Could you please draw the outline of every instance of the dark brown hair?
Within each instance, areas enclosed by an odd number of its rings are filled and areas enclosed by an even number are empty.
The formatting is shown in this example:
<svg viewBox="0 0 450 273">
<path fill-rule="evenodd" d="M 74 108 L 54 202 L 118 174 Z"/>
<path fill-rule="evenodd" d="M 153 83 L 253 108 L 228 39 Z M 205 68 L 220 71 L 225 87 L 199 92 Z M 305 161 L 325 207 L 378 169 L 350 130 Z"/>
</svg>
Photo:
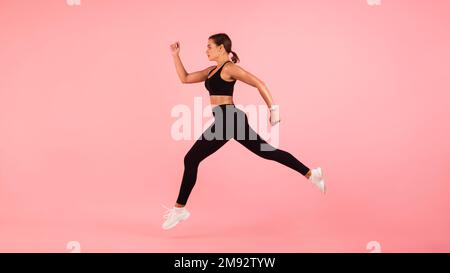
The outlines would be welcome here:
<svg viewBox="0 0 450 273">
<path fill-rule="evenodd" d="M 218 33 L 216 34 L 212 35 L 208 38 L 211 39 L 212 39 L 217 46 L 219 46 L 223 44 L 225 49 L 227 53 L 232 53 L 233 55 L 231 58 L 234 64 L 240 61 L 239 57 L 237 55 L 234 51 L 231 50 L 232 44 L 231 40 L 227 34 L 223 33 Z"/>
</svg>

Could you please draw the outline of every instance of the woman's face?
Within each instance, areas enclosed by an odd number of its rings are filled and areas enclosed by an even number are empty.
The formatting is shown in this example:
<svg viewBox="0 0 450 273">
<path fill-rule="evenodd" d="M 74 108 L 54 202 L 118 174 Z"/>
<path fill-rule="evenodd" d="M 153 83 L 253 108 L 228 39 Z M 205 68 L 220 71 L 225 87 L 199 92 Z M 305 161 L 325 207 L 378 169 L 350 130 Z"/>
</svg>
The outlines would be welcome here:
<svg viewBox="0 0 450 273">
<path fill-rule="evenodd" d="M 215 60 L 220 56 L 223 45 L 217 46 L 212 39 L 208 39 L 207 49 L 206 53 L 208 57 L 209 60 Z"/>
</svg>

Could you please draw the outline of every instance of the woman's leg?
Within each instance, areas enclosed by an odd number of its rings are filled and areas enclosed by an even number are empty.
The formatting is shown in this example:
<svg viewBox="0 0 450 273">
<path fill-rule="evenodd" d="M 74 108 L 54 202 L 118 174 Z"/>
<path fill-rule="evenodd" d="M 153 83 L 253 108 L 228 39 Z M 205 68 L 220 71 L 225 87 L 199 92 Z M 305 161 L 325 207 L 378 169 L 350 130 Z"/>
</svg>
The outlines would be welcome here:
<svg viewBox="0 0 450 273">
<path fill-rule="evenodd" d="M 263 158 L 276 161 L 282 164 L 295 170 L 300 173 L 307 178 L 308 178 L 311 173 L 309 168 L 302 163 L 290 153 L 280 149 L 274 147 L 268 143 L 257 134 L 251 127 L 248 122 L 248 118 L 244 114 L 241 120 L 245 117 L 245 121 L 243 122 L 245 127 L 245 138 L 241 137 L 235 137 L 235 140 L 254 153 Z"/>
<path fill-rule="evenodd" d="M 229 139 L 211 139 L 211 135 L 213 135 L 216 127 L 216 121 L 204 131 L 184 157 L 184 171 L 180 189 L 178 197 L 175 206 L 180 207 L 186 205 L 189 196 L 196 182 L 199 164 L 207 157 L 212 154 L 224 145 Z"/>
</svg>

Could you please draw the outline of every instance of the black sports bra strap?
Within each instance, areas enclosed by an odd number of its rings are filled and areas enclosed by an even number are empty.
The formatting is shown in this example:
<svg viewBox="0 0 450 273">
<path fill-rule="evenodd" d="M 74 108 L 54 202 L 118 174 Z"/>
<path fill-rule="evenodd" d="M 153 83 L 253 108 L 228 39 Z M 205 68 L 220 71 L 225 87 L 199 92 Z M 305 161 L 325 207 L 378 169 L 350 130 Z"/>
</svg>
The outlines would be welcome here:
<svg viewBox="0 0 450 273">
<path fill-rule="evenodd" d="M 227 61 L 222 65 L 222 67 L 227 63 L 231 61 Z"/>
<path fill-rule="evenodd" d="M 213 70 L 217 68 L 217 66 L 208 72 L 208 77 L 210 75 L 212 71 L 215 71 Z M 222 64 L 221 68 L 219 70 L 223 68 L 223 66 L 227 63 L 231 61 L 227 61 L 223 64 Z"/>
<path fill-rule="evenodd" d="M 224 66 L 226 63 L 231 62 L 229 61 L 225 61 L 227 62 L 223 63 L 219 70 L 221 70 Z"/>
<path fill-rule="evenodd" d="M 231 61 L 227 61 L 223 63 L 221 67 L 222 67 L 227 63 Z"/>
<path fill-rule="evenodd" d="M 208 72 L 208 77 L 214 69 L 218 67 L 216 65 L 216 67 L 212 69 Z"/>
</svg>

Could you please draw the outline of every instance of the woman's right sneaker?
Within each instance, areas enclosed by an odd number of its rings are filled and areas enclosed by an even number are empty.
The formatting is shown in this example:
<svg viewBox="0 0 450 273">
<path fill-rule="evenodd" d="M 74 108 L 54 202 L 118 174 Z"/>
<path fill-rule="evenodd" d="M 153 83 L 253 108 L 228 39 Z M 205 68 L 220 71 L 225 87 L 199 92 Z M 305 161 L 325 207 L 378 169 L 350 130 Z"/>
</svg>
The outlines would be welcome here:
<svg viewBox="0 0 450 273">
<path fill-rule="evenodd" d="M 180 221 L 185 220 L 190 216 L 190 212 L 184 207 L 179 208 L 177 207 L 169 208 L 164 206 L 167 210 L 166 214 L 163 217 L 165 220 L 163 224 L 162 223 L 162 228 L 166 230 L 175 227 Z"/>
<path fill-rule="evenodd" d="M 326 188 L 325 181 L 323 178 L 323 173 L 321 168 L 319 167 L 311 170 L 311 175 L 308 179 L 315 185 L 319 188 L 319 189 L 324 195 L 326 192 Z"/>
</svg>

